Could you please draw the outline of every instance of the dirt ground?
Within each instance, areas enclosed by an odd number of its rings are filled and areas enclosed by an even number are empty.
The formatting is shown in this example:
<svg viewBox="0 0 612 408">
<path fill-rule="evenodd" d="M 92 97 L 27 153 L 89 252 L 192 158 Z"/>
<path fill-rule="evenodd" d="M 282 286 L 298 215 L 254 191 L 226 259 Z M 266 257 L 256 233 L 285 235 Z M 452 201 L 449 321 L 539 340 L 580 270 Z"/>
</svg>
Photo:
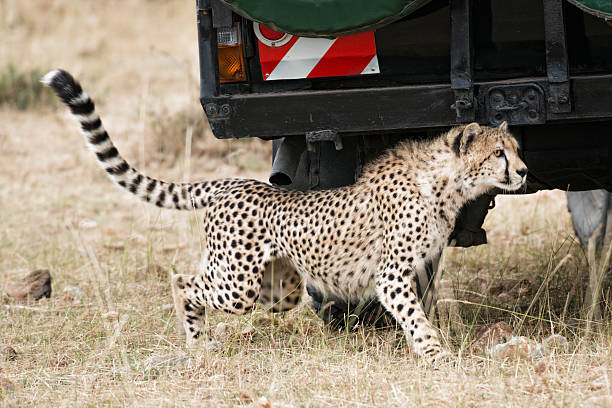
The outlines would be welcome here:
<svg viewBox="0 0 612 408">
<path fill-rule="evenodd" d="M 398 331 L 362 329 L 351 332 L 330 330 L 306 305 L 280 316 L 260 312 L 241 317 L 213 314 L 212 328 L 227 341 L 222 349 L 187 351 L 174 319 L 167 276 L 172 272 L 194 273 L 202 243 L 200 215 L 161 211 L 136 201 L 112 185 L 84 147 L 75 122 L 62 106 L 38 106 L 23 110 L 0 104 L 0 407 L 51 406 L 174 406 L 331 407 L 379 406 L 478 407 L 517 406 L 548 407 L 612 406 L 610 305 L 604 305 L 607 320 L 586 329 L 582 300 L 589 268 L 573 234 L 563 191 L 548 191 L 529 196 L 499 197 L 485 224 L 490 244 L 470 249 L 449 249 L 445 255 L 441 323 L 444 340 L 457 356 L 455 363 L 435 369 L 414 358 Z M 0 70 L 10 63 L 23 72 L 64 68 L 76 75 L 94 98 L 107 129 L 123 156 L 148 175 L 176 181 L 236 176 L 266 180 L 270 162 L 270 145 L 260 141 L 217 141 L 207 128 L 199 105 L 195 2 L 172 0 L 81 1 L 59 0 L 0 0 Z M 553 352 L 497 358 L 478 352 L 472 342 L 484 326 L 503 321 L 515 332 L 537 343 L 554 333 L 564 336 L 569 343 Z M 51 298 L 21 305 L 3 293 L 5 286 L 34 269 L 48 268 L 53 277 Z"/>
</svg>

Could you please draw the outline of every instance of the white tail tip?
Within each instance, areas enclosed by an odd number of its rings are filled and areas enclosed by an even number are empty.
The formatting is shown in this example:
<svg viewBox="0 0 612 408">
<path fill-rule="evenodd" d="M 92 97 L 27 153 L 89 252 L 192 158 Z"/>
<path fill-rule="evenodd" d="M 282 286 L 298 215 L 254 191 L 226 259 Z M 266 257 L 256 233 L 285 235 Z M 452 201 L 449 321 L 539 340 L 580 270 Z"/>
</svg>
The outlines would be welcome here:
<svg viewBox="0 0 612 408">
<path fill-rule="evenodd" d="M 49 72 L 41 79 L 41 81 L 40 82 L 48 86 L 50 85 L 53 79 L 59 72 L 59 70 L 54 70 Z"/>
</svg>

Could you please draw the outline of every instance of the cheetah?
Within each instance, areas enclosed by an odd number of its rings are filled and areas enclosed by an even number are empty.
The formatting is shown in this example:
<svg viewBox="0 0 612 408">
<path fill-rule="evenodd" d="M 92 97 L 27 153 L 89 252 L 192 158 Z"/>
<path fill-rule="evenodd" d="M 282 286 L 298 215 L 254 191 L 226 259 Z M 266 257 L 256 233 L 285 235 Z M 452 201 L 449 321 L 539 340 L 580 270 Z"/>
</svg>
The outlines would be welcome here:
<svg viewBox="0 0 612 408">
<path fill-rule="evenodd" d="M 51 87 L 80 123 L 86 144 L 95 153 L 98 163 L 114 183 L 143 200 L 163 208 L 183 210 L 203 210 L 206 239 L 199 273 L 194 275 L 177 274 L 170 280 L 176 313 L 184 329 L 188 346 L 213 340 L 206 329 L 206 309 L 242 314 L 252 309 L 274 262 L 279 262 L 285 272 L 296 272 L 301 278 L 322 291 L 342 299 L 376 297 L 398 322 L 417 355 L 434 362 L 451 354 L 440 344 L 437 332 L 426 317 L 411 284 L 415 270 L 441 251 L 447 242 L 459 210 L 467 202 L 494 189 L 516 191 L 525 185 L 527 169 L 518 154 L 518 144 L 509 132 L 506 121 L 496 128 L 473 123 L 456 127 L 435 138 L 402 142 L 365 167 L 361 175 L 353 185 L 333 189 L 304 192 L 284 189 L 258 181 L 245 179 L 226 179 L 189 183 L 172 183 L 150 178 L 134 168 L 120 155 L 103 126 L 92 100 L 70 74 L 56 69 L 45 76 L 41 82 Z"/>
</svg>

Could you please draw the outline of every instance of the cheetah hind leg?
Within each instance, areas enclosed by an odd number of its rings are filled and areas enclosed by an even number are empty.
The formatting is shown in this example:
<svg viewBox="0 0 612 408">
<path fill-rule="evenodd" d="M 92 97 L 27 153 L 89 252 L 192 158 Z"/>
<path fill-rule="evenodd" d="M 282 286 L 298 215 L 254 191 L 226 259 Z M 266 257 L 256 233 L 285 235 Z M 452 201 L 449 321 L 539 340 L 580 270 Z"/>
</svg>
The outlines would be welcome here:
<svg viewBox="0 0 612 408">
<path fill-rule="evenodd" d="M 303 290 L 301 279 L 294 266 L 288 258 L 279 258 L 266 264 L 258 299 L 258 303 L 262 304 L 265 309 L 274 312 L 280 312 L 292 309 L 299 304 Z"/>
<path fill-rule="evenodd" d="M 197 275 L 176 274 L 172 277 L 171 284 L 175 309 L 179 323 L 183 327 L 186 338 L 187 348 L 193 348 L 203 338 L 205 346 L 212 346 L 215 344 L 208 333 L 206 322 L 206 299 L 200 285 L 201 276 Z"/>
</svg>

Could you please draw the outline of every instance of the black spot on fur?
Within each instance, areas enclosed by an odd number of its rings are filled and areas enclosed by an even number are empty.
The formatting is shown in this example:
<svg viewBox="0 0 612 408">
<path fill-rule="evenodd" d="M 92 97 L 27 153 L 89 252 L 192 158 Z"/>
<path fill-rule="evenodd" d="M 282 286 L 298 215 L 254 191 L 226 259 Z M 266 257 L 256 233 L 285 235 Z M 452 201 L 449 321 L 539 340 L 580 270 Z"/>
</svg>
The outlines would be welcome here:
<svg viewBox="0 0 612 408">
<path fill-rule="evenodd" d="M 160 191 L 160 193 L 158 197 L 158 202 L 159 202 L 163 203 L 165 200 L 165 195 L 166 197 L 165 191 L 161 190 L 163 191 Z"/>
<path fill-rule="evenodd" d="M 141 174 L 138 174 L 134 179 L 129 187 L 129 191 L 135 194 L 138 190 L 138 187 L 142 181 L 143 178 Z"/>
<path fill-rule="evenodd" d="M 157 182 L 158 181 L 154 180 L 155 179 L 151 180 L 147 187 L 147 192 L 151 193 L 152 192 L 153 192 L 156 186 Z"/>
</svg>

